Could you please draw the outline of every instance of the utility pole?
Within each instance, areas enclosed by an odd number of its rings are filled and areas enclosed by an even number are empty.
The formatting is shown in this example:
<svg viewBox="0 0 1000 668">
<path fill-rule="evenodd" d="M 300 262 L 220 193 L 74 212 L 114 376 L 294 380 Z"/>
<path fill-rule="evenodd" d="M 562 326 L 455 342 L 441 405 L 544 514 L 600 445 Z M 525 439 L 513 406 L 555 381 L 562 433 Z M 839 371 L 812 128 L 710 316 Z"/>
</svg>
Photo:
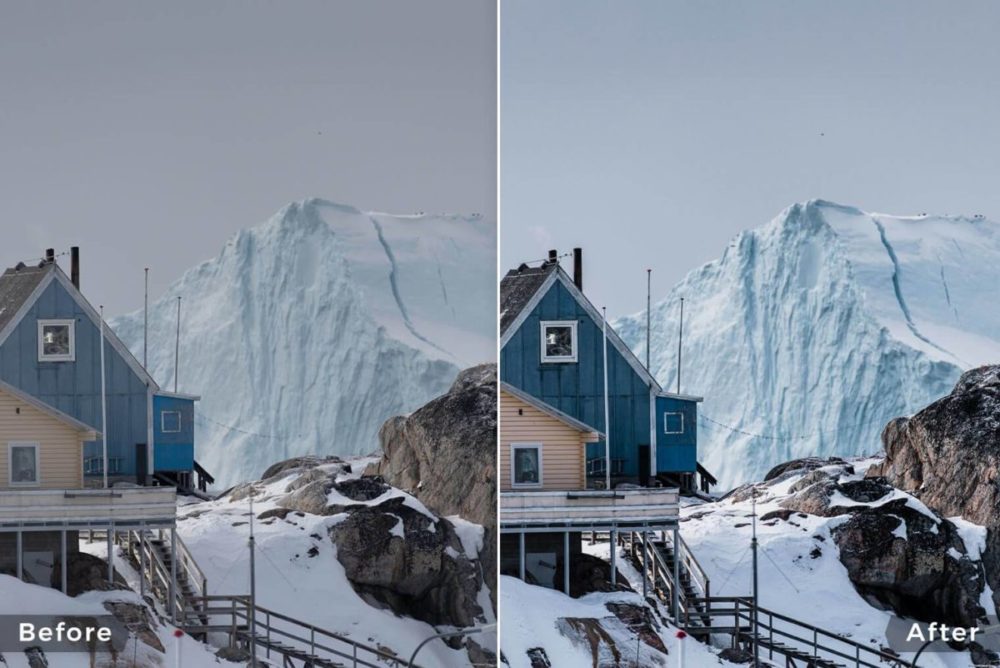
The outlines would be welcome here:
<svg viewBox="0 0 1000 668">
<path fill-rule="evenodd" d="M 684 300 L 684 297 L 680 297 L 680 311 L 679 332 L 677 368 L 677 394 L 680 394 L 681 390 L 682 349 L 683 335 Z"/>
<path fill-rule="evenodd" d="M 147 266 L 144 271 L 145 273 L 144 300 L 144 327 L 143 350 L 143 367 L 148 369 L 148 287 L 149 269 Z"/>
<path fill-rule="evenodd" d="M 759 665 L 759 615 L 758 611 L 759 607 L 758 588 L 758 543 L 756 530 L 757 526 L 756 499 L 757 491 L 754 487 L 752 497 L 752 537 L 751 548 L 752 552 L 753 588 L 753 608 L 752 617 L 753 644 L 754 666 Z"/>
<path fill-rule="evenodd" d="M 249 543 L 250 583 L 250 608 L 248 618 L 251 659 L 251 666 L 257 667 L 256 620 L 256 589 L 255 556 L 254 520 L 253 501 L 253 489 L 249 497 L 250 511 L 250 517 L 249 524 L 250 528 Z"/>
<path fill-rule="evenodd" d="M 175 368 L 174 389 L 174 393 L 177 393 L 178 389 L 179 363 L 179 343 L 181 314 L 181 296 L 177 296 L 177 319 L 176 326 L 175 349 Z"/>
<path fill-rule="evenodd" d="M 105 347 L 105 335 L 104 308 L 102 304 L 100 307 L 100 350 L 101 380 L 102 442 L 103 488 L 108 489 L 108 473 L 109 463 L 107 443 L 107 423 L 106 390 Z"/>
<path fill-rule="evenodd" d="M 609 407 L 608 380 L 607 335 L 607 326 L 606 307 L 602 307 L 602 315 L 603 325 L 602 329 L 603 337 L 603 372 L 604 406 L 605 448 L 606 469 L 605 482 L 607 491 L 611 489 L 611 450 L 610 446 L 611 434 Z"/>
<path fill-rule="evenodd" d="M 647 306 L 646 339 L 646 367 L 647 371 L 650 371 L 650 355 L 651 333 L 651 267 L 647 271 Z"/>
</svg>

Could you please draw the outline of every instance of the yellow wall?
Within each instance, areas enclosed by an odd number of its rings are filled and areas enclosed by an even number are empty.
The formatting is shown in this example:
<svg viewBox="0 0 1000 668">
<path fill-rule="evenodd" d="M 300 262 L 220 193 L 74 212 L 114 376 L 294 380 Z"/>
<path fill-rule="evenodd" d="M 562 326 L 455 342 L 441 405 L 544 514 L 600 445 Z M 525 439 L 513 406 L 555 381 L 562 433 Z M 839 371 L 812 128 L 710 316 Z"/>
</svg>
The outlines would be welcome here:
<svg viewBox="0 0 1000 668">
<path fill-rule="evenodd" d="M 33 489 L 83 489 L 83 434 L 78 430 L 8 393 L 0 388 L 0 489 L 28 490 Z M 33 442 L 39 444 L 39 458 L 40 478 L 38 486 L 9 486 L 9 443 L 13 441 Z"/>
<path fill-rule="evenodd" d="M 500 396 L 500 491 L 514 491 L 511 485 L 511 443 L 542 443 L 542 485 L 538 487 L 517 487 L 516 491 L 545 490 L 577 490 L 585 488 L 585 443 L 597 441 L 597 435 L 591 432 L 581 432 L 501 389 Z"/>
</svg>

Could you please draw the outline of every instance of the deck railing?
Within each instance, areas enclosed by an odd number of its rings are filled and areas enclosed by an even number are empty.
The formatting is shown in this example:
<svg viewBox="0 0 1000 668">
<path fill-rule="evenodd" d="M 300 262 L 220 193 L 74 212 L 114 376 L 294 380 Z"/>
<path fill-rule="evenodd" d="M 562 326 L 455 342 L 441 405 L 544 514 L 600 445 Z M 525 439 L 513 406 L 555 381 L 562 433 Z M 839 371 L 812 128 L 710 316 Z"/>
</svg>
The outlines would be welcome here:
<svg viewBox="0 0 1000 668">
<path fill-rule="evenodd" d="M 32 489 L 0 490 L 0 525 L 25 525 L 54 523 L 69 524 L 96 522 L 111 522 L 125 524 L 136 522 L 157 522 L 173 525 L 176 514 L 176 491 L 173 487 L 121 488 L 116 487 L 108 489 L 60 489 L 48 490 Z"/>
<path fill-rule="evenodd" d="M 676 522 L 679 514 L 679 494 L 677 488 L 648 488 L 620 489 L 612 490 L 548 491 L 524 491 L 502 492 L 500 496 L 500 514 L 501 528 L 517 526 L 550 526 L 585 527 L 607 525 L 645 525 L 668 524 Z"/>
</svg>

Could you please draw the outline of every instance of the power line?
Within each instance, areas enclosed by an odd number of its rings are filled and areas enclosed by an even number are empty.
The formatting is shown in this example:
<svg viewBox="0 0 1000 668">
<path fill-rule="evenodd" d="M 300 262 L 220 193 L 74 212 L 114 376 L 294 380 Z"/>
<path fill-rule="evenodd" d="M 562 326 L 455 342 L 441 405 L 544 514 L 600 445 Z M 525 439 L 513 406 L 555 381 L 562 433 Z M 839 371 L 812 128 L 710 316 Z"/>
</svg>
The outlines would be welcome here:
<svg viewBox="0 0 1000 668">
<path fill-rule="evenodd" d="M 268 435 L 242 429 L 229 425 L 223 423 L 213 419 L 199 412 L 195 414 L 195 420 L 199 419 L 205 421 L 211 425 L 224 429 L 228 431 L 240 433 L 246 435 L 287 444 L 290 442 L 272 435 Z M 297 438 L 303 437 L 300 433 Z"/>
<path fill-rule="evenodd" d="M 731 432 L 759 439 L 773 441 L 804 441 L 821 435 L 839 433 L 851 428 L 865 427 L 878 422 L 884 422 L 886 418 L 876 417 L 869 420 L 855 423 L 827 430 L 818 430 L 810 434 L 802 435 L 791 435 L 787 436 L 763 434 L 762 433 L 752 432 L 718 421 L 702 413 L 698 413 L 698 418 L 710 424 L 727 430 Z"/>
</svg>

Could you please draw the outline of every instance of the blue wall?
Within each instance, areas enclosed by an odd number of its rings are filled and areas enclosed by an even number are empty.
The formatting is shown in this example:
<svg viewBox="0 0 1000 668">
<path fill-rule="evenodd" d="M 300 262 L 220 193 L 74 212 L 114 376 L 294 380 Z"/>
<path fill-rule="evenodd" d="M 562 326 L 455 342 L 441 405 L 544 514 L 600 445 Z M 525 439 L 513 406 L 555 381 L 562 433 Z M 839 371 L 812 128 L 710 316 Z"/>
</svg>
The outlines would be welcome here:
<svg viewBox="0 0 1000 668">
<path fill-rule="evenodd" d="M 155 471 L 189 471 L 193 469 L 194 453 L 194 400 L 167 396 L 154 395 L 153 402 L 155 455 L 154 455 Z M 180 413 L 180 432 L 164 432 L 162 415 L 164 411 L 175 411 Z"/>
<path fill-rule="evenodd" d="M 500 378 L 602 432 L 605 428 L 604 411 L 602 330 L 564 286 L 556 281 L 503 348 L 500 357 Z M 638 454 L 640 445 L 650 445 L 650 390 L 646 382 L 628 363 L 618 350 L 608 342 L 608 366 L 612 459 L 624 459 L 624 476 L 639 476 Z M 544 320 L 577 320 L 577 363 L 542 363 L 540 322 Z M 599 444 L 587 445 L 588 457 L 603 456 L 604 445 L 602 440 Z"/>
<path fill-rule="evenodd" d="M 60 283 L 53 281 L 0 348 L 0 378 L 100 431 L 102 425 L 101 408 L 100 330 Z M 135 474 L 136 444 L 147 443 L 147 390 L 144 380 L 137 376 L 110 343 L 105 341 L 107 377 L 107 434 L 109 458 L 121 458 L 121 474 Z M 75 362 L 38 362 L 37 319 L 75 319 Z M 84 457 L 101 456 L 101 443 L 86 443 Z"/>
<path fill-rule="evenodd" d="M 697 465 L 697 402 L 661 396 L 656 398 L 657 430 L 657 470 L 663 472 L 695 472 Z M 683 433 L 666 434 L 665 417 L 668 413 L 680 413 L 683 417 Z M 675 429 L 679 420 L 674 419 L 674 423 L 670 428 Z"/>
</svg>

